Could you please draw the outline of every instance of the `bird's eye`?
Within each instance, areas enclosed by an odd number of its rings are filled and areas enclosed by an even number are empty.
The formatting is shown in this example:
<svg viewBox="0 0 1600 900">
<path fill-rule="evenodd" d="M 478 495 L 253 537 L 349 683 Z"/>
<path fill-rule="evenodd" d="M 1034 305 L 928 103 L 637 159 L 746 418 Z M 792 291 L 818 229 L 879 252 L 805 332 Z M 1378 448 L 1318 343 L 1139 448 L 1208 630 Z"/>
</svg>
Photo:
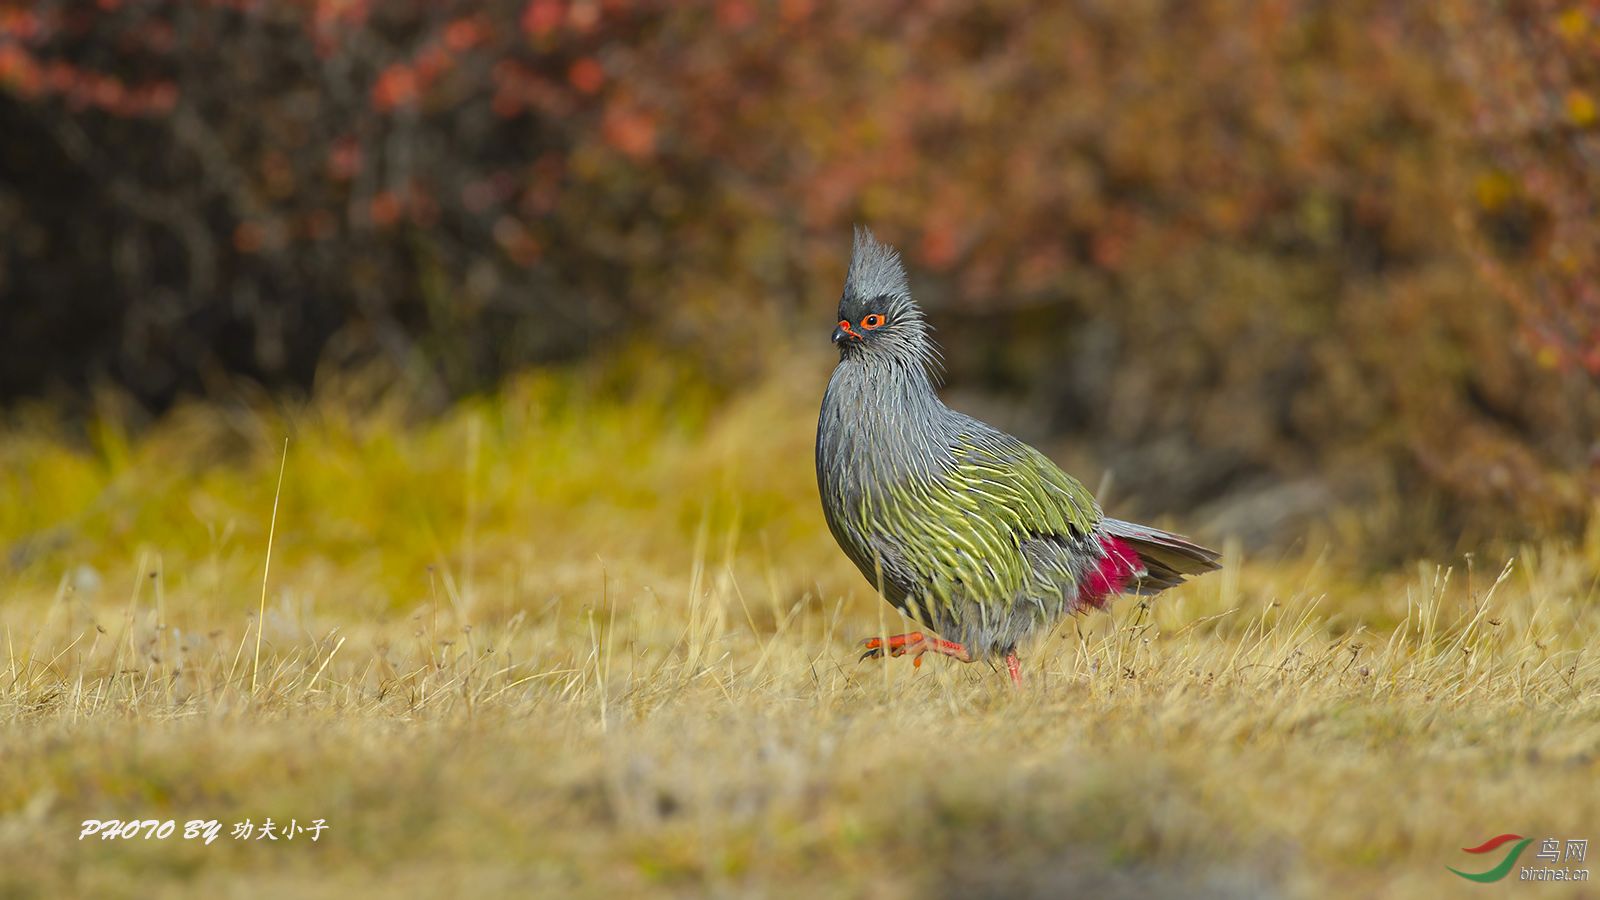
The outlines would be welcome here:
<svg viewBox="0 0 1600 900">
<path fill-rule="evenodd" d="M 865 329 L 874 329 L 879 327 L 884 324 L 884 317 L 879 314 L 871 314 L 862 319 L 861 325 Z"/>
</svg>

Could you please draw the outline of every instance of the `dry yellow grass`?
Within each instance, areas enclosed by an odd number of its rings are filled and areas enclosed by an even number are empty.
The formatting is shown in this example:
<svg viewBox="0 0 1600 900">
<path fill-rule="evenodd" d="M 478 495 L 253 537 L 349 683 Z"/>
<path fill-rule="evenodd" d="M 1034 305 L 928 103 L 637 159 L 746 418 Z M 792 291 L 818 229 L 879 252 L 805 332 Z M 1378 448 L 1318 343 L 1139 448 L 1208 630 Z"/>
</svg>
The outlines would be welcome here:
<svg viewBox="0 0 1600 900">
<path fill-rule="evenodd" d="M 1031 680 L 1020 693 L 987 666 L 856 662 L 855 640 L 900 625 L 832 545 L 817 511 L 809 460 L 817 380 L 784 379 L 724 406 L 660 373 L 629 390 L 623 377 L 537 376 L 422 424 L 385 404 L 356 415 L 335 395 L 288 414 L 189 409 L 133 440 L 107 425 L 76 445 L 40 423 L 15 422 L 0 443 L 0 548 L 10 555 L 0 586 L 0 895 L 488 895 L 1007 896 L 1433 896 L 1477 889 L 1443 867 L 1482 868 L 1457 849 L 1507 830 L 1538 837 L 1600 839 L 1600 668 L 1594 656 L 1599 535 L 1502 556 L 1356 580 L 1328 555 L 1254 562 L 1230 547 L 1229 569 L 1142 606 L 1135 599 L 1066 626 L 1024 658 Z M 222 821 L 218 841 L 77 838 L 86 818 Z M 234 821 L 327 820 L 318 842 L 232 840 Z M 261 629 L 256 627 L 282 441 L 290 438 Z M 1563 887 L 1519 885 L 1544 897 Z"/>
</svg>

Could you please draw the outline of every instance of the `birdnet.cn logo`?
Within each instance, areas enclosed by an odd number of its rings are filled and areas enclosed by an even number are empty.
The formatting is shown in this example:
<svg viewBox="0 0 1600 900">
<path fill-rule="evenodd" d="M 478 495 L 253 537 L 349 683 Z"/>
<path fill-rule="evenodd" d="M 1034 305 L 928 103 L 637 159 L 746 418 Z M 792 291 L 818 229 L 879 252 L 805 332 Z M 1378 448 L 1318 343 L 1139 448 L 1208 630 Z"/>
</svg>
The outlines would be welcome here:
<svg viewBox="0 0 1600 900">
<path fill-rule="evenodd" d="M 1480 883 L 1500 882 L 1516 871 L 1516 881 L 1590 881 L 1589 868 L 1574 866 L 1586 862 L 1588 839 L 1569 839 L 1545 838 L 1539 841 L 1516 834 L 1506 833 L 1494 837 L 1476 846 L 1464 848 L 1462 852 L 1481 855 L 1485 860 L 1493 859 L 1496 851 L 1507 848 L 1497 864 L 1482 871 L 1472 871 L 1447 865 L 1448 870 L 1461 878 Z M 1538 847 L 1531 864 L 1518 866 L 1518 862 L 1524 851 L 1536 842 Z"/>
</svg>

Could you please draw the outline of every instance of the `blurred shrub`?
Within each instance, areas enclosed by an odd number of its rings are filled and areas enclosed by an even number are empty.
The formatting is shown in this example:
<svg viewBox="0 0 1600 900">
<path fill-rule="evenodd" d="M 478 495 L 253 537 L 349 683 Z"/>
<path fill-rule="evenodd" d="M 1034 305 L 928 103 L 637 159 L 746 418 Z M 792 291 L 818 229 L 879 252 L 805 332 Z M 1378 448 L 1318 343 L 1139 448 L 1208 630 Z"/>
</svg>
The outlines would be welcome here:
<svg viewBox="0 0 1600 900">
<path fill-rule="evenodd" d="M 1329 498 L 1401 497 L 1369 523 L 1396 538 L 1445 525 L 1503 533 L 1576 524 L 1593 505 L 1600 479 L 1600 319 L 1596 299 L 1596 9 L 1544 3 L 1232 2 L 748 2 L 247 0 L 39 3 L 0 0 L 0 343 L 0 386 L 8 398 L 108 378 L 155 406 L 231 373 L 279 386 L 308 386 L 319 364 L 422 359 L 442 397 L 487 386 L 519 364 L 579 356 L 629 335 L 703 357 L 712 376 L 736 383 L 761 369 L 782 328 L 813 328 L 822 341 L 852 222 L 867 222 L 904 248 L 945 343 L 954 385 L 1021 396 L 1007 423 L 1035 439 L 1061 433 L 1087 443 L 1153 509 L 1215 502 L 1221 520 L 1255 495 L 1282 513 L 1318 514 Z"/>
</svg>

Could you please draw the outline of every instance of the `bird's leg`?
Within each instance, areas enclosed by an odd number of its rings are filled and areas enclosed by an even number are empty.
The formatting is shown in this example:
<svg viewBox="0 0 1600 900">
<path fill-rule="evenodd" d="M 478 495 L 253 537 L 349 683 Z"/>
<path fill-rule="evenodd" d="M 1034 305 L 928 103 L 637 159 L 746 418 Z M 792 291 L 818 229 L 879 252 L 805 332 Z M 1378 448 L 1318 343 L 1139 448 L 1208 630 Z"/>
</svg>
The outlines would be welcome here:
<svg viewBox="0 0 1600 900">
<path fill-rule="evenodd" d="M 920 668 L 922 654 L 929 651 L 940 653 L 965 662 L 971 662 L 970 655 L 962 644 L 928 636 L 918 631 L 909 633 L 888 636 L 887 640 L 877 637 L 867 639 L 862 642 L 864 649 L 860 659 L 883 657 L 886 648 L 889 655 L 897 657 L 909 653 L 913 655 L 913 665 Z"/>
<path fill-rule="evenodd" d="M 1021 688 L 1023 683 L 1020 668 L 1020 661 L 1014 650 L 1008 652 L 1005 659 L 1008 672 L 1015 687 Z"/>
</svg>

